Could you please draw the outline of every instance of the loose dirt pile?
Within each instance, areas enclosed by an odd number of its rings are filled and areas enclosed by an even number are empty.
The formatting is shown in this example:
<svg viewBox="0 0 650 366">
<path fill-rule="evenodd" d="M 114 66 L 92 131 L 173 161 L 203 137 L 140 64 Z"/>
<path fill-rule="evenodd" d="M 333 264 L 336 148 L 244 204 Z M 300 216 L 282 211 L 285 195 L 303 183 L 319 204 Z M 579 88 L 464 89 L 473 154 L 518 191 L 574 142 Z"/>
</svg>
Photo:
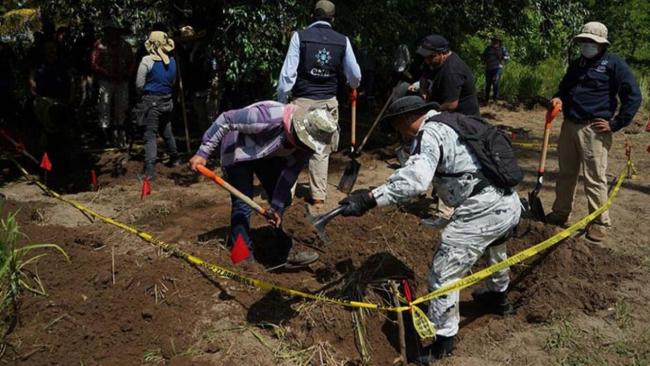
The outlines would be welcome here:
<svg viewBox="0 0 650 366">
<path fill-rule="evenodd" d="M 125 236 L 125 246 L 134 246 L 117 257 L 113 285 L 111 249 L 107 244 L 119 229 L 98 223 L 75 230 L 51 225 L 42 227 L 32 214 L 32 208 L 11 202 L 4 210 L 22 207 L 19 223 L 32 242 L 52 242 L 61 245 L 71 256 L 72 264 L 67 264 L 54 253 L 38 262 L 38 271 L 49 293 L 47 298 L 26 295 L 20 310 L 20 323 L 10 340 L 16 341 L 5 357 L 20 364 L 70 363 L 97 364 L 130 364 L 142 362 L 146 354 L 181 363 L 185 360 L 195 364 L 209 355 L 221 356 L 227 347 L 211 344 L 195 333 L 207 319 L 228 318 L 244 324 L 274 324 L 282 327 L 284 339 L 305 348 L 328 341 L 340 356 L 360 363 L 358 334 L 362 334 L 372 364 L 387 365 L 399 354 L 393 314 L 353 310 L 288 297 L 276 292 L 267 293 L 207 275 L 179 260 L 162 255 L 153 248 L 145 252 L 134 249 L 150 245 L 135 238 Z M 417 296 L 427 293 L 426 277 L 439 239 L 437 231 L 419 224 L 419 220 L 431 202 L 426 201 L 406 207 L 374 210 L 360 218 L 336 218 L 327 227 L 329 242 L 320 243 L 307 220 L 303 202 L 298 200 L 285 213 L 285 229 L 294 239 L 294 245 L 301 250 L 318 250 L 322 259 L 310 269 L 287 272 L 266 272 L 260 264 L 248 264 L 237 268 L 250 276 L 297 289 L 337 297 L 391 305 L 385 281 L 408 278 Z M 568 239 L 540 256 L 512 269 L 511 298 L 517 309 L 516 318 L 524 322 L 543 322 L 565 313 L 579 311 L 588 313 L 611 306 L 615 301 L 617 283 L 630 277 L 631 259 L 614 256 L 609 250 L 576 239 Z M 213 262 L 230 267 L 228 251 L 221 246 L 228 232 L 228 204 L 206 206 L 185 196 L 172 197 L 174 211 L 154 210 L 137 220 L 156 235 L 178 242 L 183 249 Z M 509 252 L 515 253 L 553 235 L 556 229 L 523 219 L 517 237 L 509 241 Z M 256 216 L 253 221 L 253 238 L 261 259 L 266 252 L 271 257 L 277 247 L 272 231 Z M 500 319 L 472 305 L 468 291 L 463 291 L 462 316 L 482 317 L 496 323 Z M 410 328 L 409 354 L 417 352 L 416 339 Z M 461 334 L 482 322 L 474 322 L 461 329 Z M 260 364 L 274 364 L 274 360 L 260 360 Z"/>
</svg>

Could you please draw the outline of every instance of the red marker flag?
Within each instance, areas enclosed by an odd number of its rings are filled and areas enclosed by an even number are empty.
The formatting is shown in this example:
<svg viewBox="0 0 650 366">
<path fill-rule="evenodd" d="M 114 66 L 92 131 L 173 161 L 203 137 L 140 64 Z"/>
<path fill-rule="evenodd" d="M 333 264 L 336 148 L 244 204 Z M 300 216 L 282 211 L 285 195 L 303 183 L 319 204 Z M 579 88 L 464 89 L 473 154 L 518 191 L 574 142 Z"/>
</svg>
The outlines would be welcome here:
<svg viewBox="0 0 650 366">
<path fill-rule="evenodd" d="M 648 153 L 650 153 L 650 145 L 648 145 L 647 150 Z"/>
<path fill-rule="evenodd" d="M 646 126 L 646 132 L 650 132 L 650 120 L 648 120 L 648 122 Z"/>
<path fill-rule="evenodd" d="M 42 157 L 40 164 L 40 167 L 45 170 L 49 172 L 52 170 L 52 165 L 46 152 L 45 152 Z"/>
<path fill-rule="evenodd" d="M 238 234 L 232 249 L 231 252 L 231 259 L 234 264 L 238 264 L 246 259 L 250 256 L 250 252 L 246 243 L 242 235 L 243 234 Z"/>
<path fill-rule="evenodd" d="M 96 173 L 94 169 L 92 170 L 91 171 L 91 183 L 93 187 L 94 190 L 97 190 L 98 186 Z"/>
<path fill-rule="evenodd" d="M 151 191 L 151 189 L 149 181 L 147 177 L 145 176 L 143 180 L 141 191 L 141 197 L 140 195 L 141 200 L 143 200 L 145 196 L 150 195 Z"/>
</svg>

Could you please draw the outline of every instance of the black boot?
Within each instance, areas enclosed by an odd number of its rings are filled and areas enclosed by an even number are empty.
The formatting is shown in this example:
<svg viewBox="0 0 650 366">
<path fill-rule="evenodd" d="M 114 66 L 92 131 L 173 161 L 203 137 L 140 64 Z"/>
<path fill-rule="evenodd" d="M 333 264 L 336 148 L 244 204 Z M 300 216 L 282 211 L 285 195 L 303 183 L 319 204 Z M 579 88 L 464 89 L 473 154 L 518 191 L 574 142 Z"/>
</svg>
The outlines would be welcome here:
<svg viewBox="0 0 650 366">
<path fill-rule="evenodd" d="M 449 337 L 441 336 L 437 336 L 433 344 L 423 349 L 421 354 L 416 357 L 416 363 L 423 365 L 428 365 L 432 362 L 450 356 L 454 348 L 454 336 Z"/>
<path fill-rule="evenodd" d="M 510 315 L 515 313 L 514 309 L 507 299 L 507 292 L 501 292 L 491 291 L 486 288 L 481 288 L 472 292 L 473 300 L 482 304 L 491 312 L 500 315 Z"/>
<path fill-rule="evenodd" d="M 168 167 L 176 167 L 181 165 L 182 164 L 181 160 L 178 155 L 179 154 L 171 154 L 167 163 Z"/>
<path fill-rule="evenodd" d="M 155 168 L 155 163 L 153 162 L 145 162 L 141 176 L 143 180 L 145 176 L 149 181 L 154 181 L 156 177 Z"/>
</svg>

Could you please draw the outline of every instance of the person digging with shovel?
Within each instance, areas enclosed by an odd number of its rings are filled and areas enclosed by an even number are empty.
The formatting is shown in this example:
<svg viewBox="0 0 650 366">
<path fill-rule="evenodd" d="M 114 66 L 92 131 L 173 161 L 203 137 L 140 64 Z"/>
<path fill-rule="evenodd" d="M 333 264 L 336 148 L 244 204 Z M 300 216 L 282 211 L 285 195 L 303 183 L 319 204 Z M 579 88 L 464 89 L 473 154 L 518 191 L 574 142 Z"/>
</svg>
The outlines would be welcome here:
<svg viewBox="0 0 650 366">
<path fill-rule="evenodd" d="M 441 243 L 433 258 L 433 265 L 428 276 L 429 290 L 433 291 L 464 277 L 475 262 L 487 251 L 490 265 L 507 259 L 505 242 L 519 222 L 521 211 L 520 199 L 513 187 L 522 177 L 513 154 L 508 158 L 507 151 L 503 150 L 501 165 L 496 170 L 492 170 L 497 161 L 484 160 L 491 155 L 477 150 L 463 126 L 470 126 L 469 130 L 494 128 L 475 118 L 456 113 L 438 111 L 439 106 L 436 102 L 426 103 L 420 96 L 406 96 L 392 103 L 383 120 L 384 124 L 396 129 L 402 136 L 413 140 L 411 155 L 405 165 L 393 173 L 384 184 L 371 191 L 364 189 L 356 191 L 341 201 L 341 216 L 360 216 L 374 207 L 381 207 L 404 202 L 427 191 L 429 184 L 433 184 L 440 198 L 447 205 L 455 209 L 450 221 L 441 232 Z M 454 338 L 459 328 L 459 291 L 432 300 L 427 314 L 437 330 L 436 340 L 416 361 L 426 363 L 450 354 L 454 346 Z M 506 292 L 509 282 L 508 270 L 504 269 L 491 276 L 486 287 L 476 290 L 473 294 L 474 299 L 496 313 L 507 314 L 513 311 L 507 299 Z M 504 146 L 501 140 L 494 140 L 498 146 Z M 494 174 L 499 170 L 511 175 Z"/>
<path fill-rule="evenodd" d="M 249 198 L 253 196 L 253 175 L 257 176 L 265 191 L 271 206 L 268 221 L 274 226 L 277 243 L 285 246 L 277 249 L 280 256 L 286 256 L 286 264 L 293 266 L 303 266 L 315 262 L 319 256 L 314 252 L 300 252 L 292 248 L 291 239 L 281 229 L 283 209 L 291 202 L 291 189 L 297 179 L 300 172 L 314 153 L 323 152 L 337 128 L 336 120 L 325 109 L 312 109 L 300 117 L 296 115 L 297 107 L 292 104 L 285 104 L 273 101 L 262 101 L 243 108 L 222 113 L 204 134 L 202 144 L 189 162 L 191 169 L 197 172 L 198 166 L 205 165 L 210 155 L 220 146 L 221 165 L 230 184 Z M 252 209 L 245 201 L 232 194 L 230 246 L 237 240 L 244 240 L 253 258 L 253 250 L 252 241 L 249 234 Z"/>
</svg>

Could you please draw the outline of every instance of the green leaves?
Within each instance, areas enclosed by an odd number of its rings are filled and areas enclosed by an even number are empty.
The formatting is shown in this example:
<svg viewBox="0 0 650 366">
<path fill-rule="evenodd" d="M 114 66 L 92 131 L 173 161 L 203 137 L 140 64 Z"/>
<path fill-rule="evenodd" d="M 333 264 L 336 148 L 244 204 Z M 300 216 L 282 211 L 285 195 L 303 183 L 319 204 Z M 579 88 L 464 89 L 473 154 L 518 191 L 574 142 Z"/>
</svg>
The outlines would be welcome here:
<svg viewBox="0 0 650 366">
<path fill-rule="evenodd" d="M 32 251 L 43 249 L 57 251 L 69 262 L 70 258 L 62 248 L 55 244 L 30 244 L 18 247 L 17 242 L 21 235 L 16 219 L 16 213 L 9 213 L 5 219 L 0 220 L 0 329 L 4 327 L 3 320 L 12 318 L 14 314 L 9 313 L 16 308 L 22 289 L 40 295 L 46 295 L 46 290 L 36 269 L 32 272 L 29 268 L 49 253 L 43 253 L 28 257 Z M 4 330 L 0 336 L 4 337 Z"/>
</svg>

